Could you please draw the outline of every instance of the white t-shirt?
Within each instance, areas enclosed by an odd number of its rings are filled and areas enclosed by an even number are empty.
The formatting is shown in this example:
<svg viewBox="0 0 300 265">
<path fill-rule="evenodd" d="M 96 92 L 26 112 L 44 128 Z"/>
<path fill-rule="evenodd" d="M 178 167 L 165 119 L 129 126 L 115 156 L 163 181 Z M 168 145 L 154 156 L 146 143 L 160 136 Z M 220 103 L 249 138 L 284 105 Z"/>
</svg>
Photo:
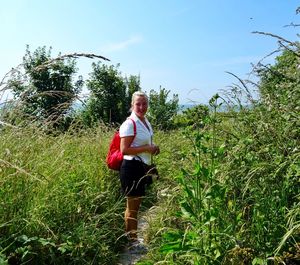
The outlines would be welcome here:
<svg viewBox="0 0 300 265">
<path fill-rule="evenodd" d="M 119 131 L 120 137 L 133 136 L 134 134 L 134 125 L 132 119 L 135 121 L 136 125 L 136 135 L 132 143 L 131 142 L 131 147 L 136 147 L 148 144 L 151 145 L 152 143 L 153 131 L 151 126 L 146 117 L 145 120 L 148 126 L 148 129 L 133 111 L 130 116 L 131 119 L 128 119 L 122 123 L 122 124 Z M 133 158 L 137 156 L 142 159 L 143 162 L 149 165 L 151 164 L 151 154 L 147 152 L 143 152 L 136 155 L 124 155 L 124 159 L 128 160 L 132 160 Z"/>
</svg>

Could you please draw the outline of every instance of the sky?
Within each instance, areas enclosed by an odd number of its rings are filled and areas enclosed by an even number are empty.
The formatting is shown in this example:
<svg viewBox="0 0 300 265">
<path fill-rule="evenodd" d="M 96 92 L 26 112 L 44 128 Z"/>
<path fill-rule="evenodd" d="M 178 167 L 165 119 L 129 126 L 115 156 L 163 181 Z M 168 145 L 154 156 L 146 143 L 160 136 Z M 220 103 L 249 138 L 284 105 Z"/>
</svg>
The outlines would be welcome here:
<svg viewBox="0 0 300 265">
<path fill-rule="evenodd" d="M 257 31 L 275 34 L 292 41 L 300 40 L 297 35 L 299 27 L 287 26 L 292 24 L 300 24 L 300 14 L 296 15 L 296 9 L 300 4 L 299 0 L 157 0 L 0 0 L 0 31 L 1 35 L 0 48 L 0 81 L 11 68 L 20 64 L 25 53 L 27 44 L 32 52 L 39 47 L 45 46 L 52 49 L 52 58 L 59 54 L 82 53 L 92 53 L 109 58 L 112 65 L 120 64 L 119 69 L 123 76 L 140 75 L 142 90 L 148 92 L 152 90 L 159 91 L 160 87 L 169 91 L 170 99 L 174 94 L 178 94 L 180 104 L 199 103 L 207 103 L 214 94 L 226 89 L 237 81 L 229 72 L 233 73 L 242 79 L 248 79 L 253 65 L 278 48 L 277 39 L 269 36 L 252 33 Z M 86 80 L 92 70 L 91 64 L 99 60 L 82 58 L 77 61 L 78 72 Z M 267 59 L 272 63 L 272 56 Z"/>
</svg>

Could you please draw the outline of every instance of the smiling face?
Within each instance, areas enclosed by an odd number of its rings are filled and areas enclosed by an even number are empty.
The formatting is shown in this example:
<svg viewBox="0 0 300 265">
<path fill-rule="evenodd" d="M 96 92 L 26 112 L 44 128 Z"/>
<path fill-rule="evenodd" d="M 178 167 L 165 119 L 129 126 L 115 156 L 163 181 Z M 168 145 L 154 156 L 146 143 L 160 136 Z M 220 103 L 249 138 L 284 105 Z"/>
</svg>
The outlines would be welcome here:
<svg viewBox="0 0 300 265">
<path fill-rule="evenodd" d="M 135 96 L 132 103 L 132 109 L 135 113 L 140 119 L 144 119 L 144 117 L 147 111 L 148 107 L 148 101 L 146 97 L 145 96 L 141 96 L 137 95 L 139 96 Z"/>
</svg>

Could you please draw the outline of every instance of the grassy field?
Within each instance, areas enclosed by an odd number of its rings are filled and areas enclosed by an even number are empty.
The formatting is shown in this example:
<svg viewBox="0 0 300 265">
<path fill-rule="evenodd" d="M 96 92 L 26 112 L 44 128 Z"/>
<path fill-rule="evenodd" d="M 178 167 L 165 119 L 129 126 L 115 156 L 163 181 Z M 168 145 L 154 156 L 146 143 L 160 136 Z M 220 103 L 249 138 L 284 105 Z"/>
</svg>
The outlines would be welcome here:
<svg viewBox="0 0 300 265">
<path fill-rule="evenodd" d="M 300 174 L 299 129 L 299 120 L 295 117 L 287 120 L 285 112 L 276 109 L 270 111 L 261 106 L 254 109 L 245 109 L 238 112 L 212 113 L 206 122 L 206 126 L 202 129 L 185 130 L 185 138 L 189 139 L 189 152 L 192 156 L 185 163 L 181 169 L 181 173 L 176 176 L 177 184 L 173 186 L 173 194 L 156 209 L 156 217 L 148 234 L 154 250 L 142 264 L 200 264 L 296 264 L 300 261 L 299 234 L 299 197 L 300 185 L 299 178 Z"/>
<path fill-rule="evenodd" d="M 285 113 L 275 110 L 271 112 L 262 107 L 225 113 L 213 112 L 205 119 L 202 128 L 189 127 L 167 132 L 156 132 L 155 142 L 160 145 L 161 153 L 155 160 L 162 178 L 149 189 L 142 208 L 146 214 L 150 225 L 145 235 L 150 251 L 139 264 L 282 264 L 297 264 L 299 260 L 299 171 L 299 120 L 293 117 L 287 118 Z M 95 129 L 75 130 L 54 136 L 34 126 L 19 128 L 2 128 L 0 135 L 0 264 L 116 264 L 119 252 L 125 242 L 123 222 L 124 200 L 120 193 L 118 174 L 108 170 L 105 164 L 105 156 L 113 131 L 101 125 Z"/>
<path fill-rule="evenodd" d="M 55 137 L 45 134 L 37 128 L 22 128 L 1 131 L 1 155 L 0 216 L 1 252 L 9 256 L 9 260 L 22 260 L 23 263 L 27 261 L 31 264 L 90 264 L 94 262 L 107 262 L 113 260 L 120 244 L 117 239 L 123 234 L 122 223 L 123 202 L 119 193 L 117 176 L 107 170 L 103 159 L 106 152 L 110 133 L 101 128 L 77 133 L 64 134 Z"/>
</svg>

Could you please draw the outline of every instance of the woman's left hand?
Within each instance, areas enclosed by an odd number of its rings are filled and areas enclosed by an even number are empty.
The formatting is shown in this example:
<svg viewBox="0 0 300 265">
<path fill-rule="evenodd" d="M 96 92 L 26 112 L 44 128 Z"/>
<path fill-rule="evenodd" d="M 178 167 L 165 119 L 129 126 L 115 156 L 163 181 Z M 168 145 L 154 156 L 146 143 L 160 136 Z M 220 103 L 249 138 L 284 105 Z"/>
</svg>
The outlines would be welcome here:
<svg viewBox="0 0 300 265">
<path fill-rule="evenodd" d="M 153 155 L 158 155 L 160 152 L 160 148 L 157 146 L 155 146 L 156 148 L 155 153 L 154 151 Z"/>
</svg>

